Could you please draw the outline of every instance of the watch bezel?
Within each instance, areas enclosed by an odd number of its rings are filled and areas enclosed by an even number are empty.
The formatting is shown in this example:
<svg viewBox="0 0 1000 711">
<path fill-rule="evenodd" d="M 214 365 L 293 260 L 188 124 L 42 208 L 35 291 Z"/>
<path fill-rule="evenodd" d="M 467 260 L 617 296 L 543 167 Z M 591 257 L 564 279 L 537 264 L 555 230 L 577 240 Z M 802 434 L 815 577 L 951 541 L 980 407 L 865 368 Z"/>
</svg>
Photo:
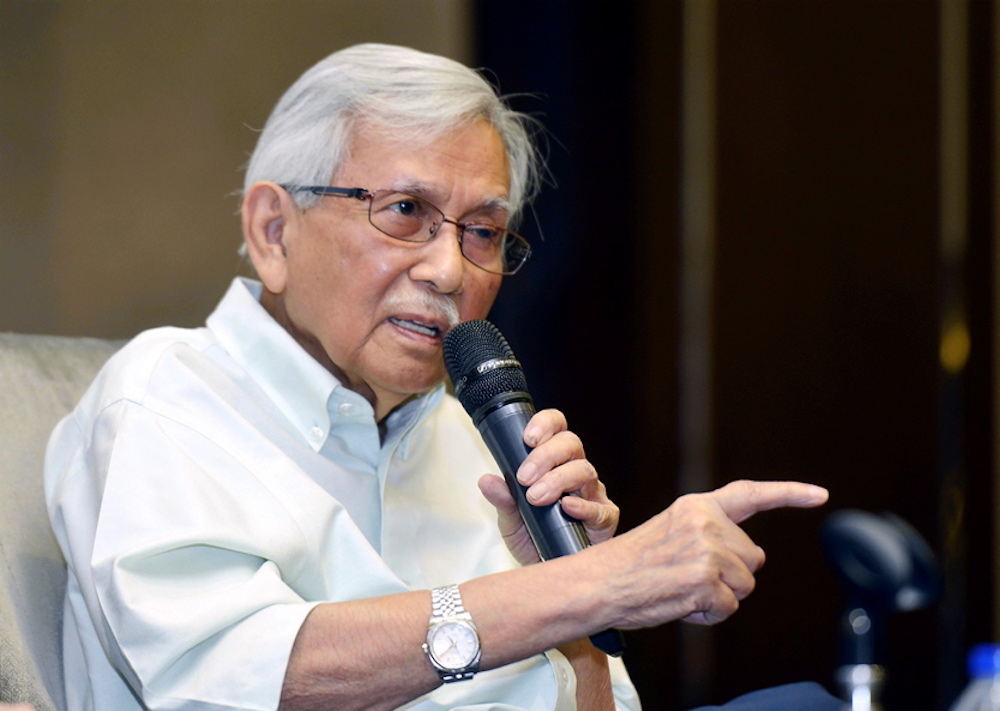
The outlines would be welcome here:
<svg viewBox="0 0 1000 711">
<path fill-rule="evenodd" d="M 469 619 L 455 617 L 445 619 L 435 623 L 429 628 L 426 637 L 425 650 L 438 670 L 449 672 L 459 672 L 476 668 L 481 657 L 481 647 L 479 641 L 478 631 L 474 623 Z M 433 643 L 440 632 L 450 626 L 458 626 L 470 631 L 477 644 L 470 657 L 458 665 L 452 665 L 447 663 L 435 652 Z"/>
</svg>

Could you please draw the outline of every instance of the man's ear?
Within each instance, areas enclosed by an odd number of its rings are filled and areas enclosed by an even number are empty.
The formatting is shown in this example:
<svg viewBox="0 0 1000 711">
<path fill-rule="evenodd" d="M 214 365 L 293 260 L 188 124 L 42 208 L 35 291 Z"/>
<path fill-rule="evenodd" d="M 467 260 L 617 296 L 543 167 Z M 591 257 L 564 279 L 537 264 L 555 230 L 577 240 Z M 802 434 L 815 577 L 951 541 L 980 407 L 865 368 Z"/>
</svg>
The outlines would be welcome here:
<svg viewBox="0 0 1000 711">
<path fill-rule="evenodd" d="M 244 197 L 241 211 L 243 234 L 248 254 L 258 275 L 268 291 L 279 295 L 284 290 L 287 273 L 287 251 L 284 242 L 291 212 L 297 208 L 290 196 L 276 184 L 268 182 L 259 182 L 251 186 Z"/>
</svg>

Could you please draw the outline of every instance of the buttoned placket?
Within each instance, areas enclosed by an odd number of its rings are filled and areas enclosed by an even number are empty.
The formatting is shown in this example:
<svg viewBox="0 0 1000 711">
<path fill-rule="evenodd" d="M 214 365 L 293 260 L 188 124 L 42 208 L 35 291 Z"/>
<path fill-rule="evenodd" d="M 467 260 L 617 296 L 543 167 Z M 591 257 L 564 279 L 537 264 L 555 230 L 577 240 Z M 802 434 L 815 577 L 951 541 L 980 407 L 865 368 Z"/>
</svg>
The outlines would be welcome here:
<svg viewBox="0 0 1000 711">
<path fill-rule="evenodd" d="M 339 385 L 332 390 L 327 402 L 328 432 L 318 423 L 309 429 L 307 437 L 320 454 L 331 460 L 347 465 L 372 477 L 371 486 L 376 489 L 368 499 L 373 502 L 378 501 L 378 510 L 368 526 L 363 526 L 364 532 L 374 549 L 381 552 L 386 481 L 395 462 L 400 458 L 405 460 L 410 438 L 417 426 L 440 399 L 442 393 L 432 393 L 407 404 L 387 417 L 385 440 L 381 439 L 370 403 L 358 394 Z M 344 461 L 344 455 L 348 456 L 353 464 Z"/>
</svg>

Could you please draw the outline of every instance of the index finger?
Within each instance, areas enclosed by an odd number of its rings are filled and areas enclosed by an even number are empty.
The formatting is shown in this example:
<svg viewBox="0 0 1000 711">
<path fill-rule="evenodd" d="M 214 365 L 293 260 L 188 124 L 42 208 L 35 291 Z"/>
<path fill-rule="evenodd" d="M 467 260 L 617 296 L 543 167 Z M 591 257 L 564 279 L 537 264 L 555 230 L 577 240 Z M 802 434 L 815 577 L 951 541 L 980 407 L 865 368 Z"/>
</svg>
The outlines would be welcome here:
<svg viewBox="0 0 1000 711">
<path fill-rule="evenodd" d="M 738 524 L 759 512 L 785 507 L 800 508 L 813 508 L 826 503 L 830 494 L 825 488 L 811 484 L 791 481 L 756 481 L 743 480 L 732 482 L 709 494 L 733 522 Z"/>
</svg>

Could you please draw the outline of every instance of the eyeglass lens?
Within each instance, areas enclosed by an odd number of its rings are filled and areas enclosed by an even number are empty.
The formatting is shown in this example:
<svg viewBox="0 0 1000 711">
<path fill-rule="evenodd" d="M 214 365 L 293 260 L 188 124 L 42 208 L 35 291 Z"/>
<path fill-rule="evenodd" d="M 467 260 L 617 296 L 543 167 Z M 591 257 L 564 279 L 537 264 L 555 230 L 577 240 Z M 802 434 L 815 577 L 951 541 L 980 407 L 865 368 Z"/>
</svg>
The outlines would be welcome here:
<svg viewBox="0 0 1000 711">
<path fill-rule="evenodd" d="M 422 242 L 430 240 L 446 220 L 445 215 L 436 207 L 422 199 L 401 193 L 388 191 L 377 191 L 371 196 L 370 217 L 371 224 L 389 236 L 408 241 Z M 473 263 L 489 271 L 497 273 L 514 273 L 527 258 L 530 247 L 522 238 L 484 219 L 480 221 L 462 225 L 461 248 L 463 255 Z"/>
</svg>

